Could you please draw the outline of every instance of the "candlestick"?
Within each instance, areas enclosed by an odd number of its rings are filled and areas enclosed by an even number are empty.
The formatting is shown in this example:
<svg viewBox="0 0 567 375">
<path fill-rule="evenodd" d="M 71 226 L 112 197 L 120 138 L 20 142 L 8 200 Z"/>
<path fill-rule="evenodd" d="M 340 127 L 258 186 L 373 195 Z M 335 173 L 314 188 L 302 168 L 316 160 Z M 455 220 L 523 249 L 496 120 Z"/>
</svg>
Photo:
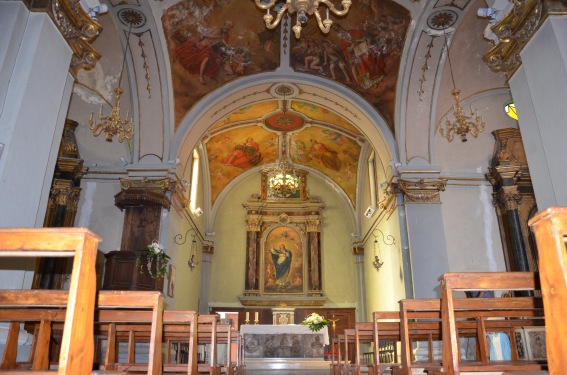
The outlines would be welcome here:
<svg viewBox="0 0 567 375">
<path fill-rule="evenodd" d="M 246 312 L 246 319 L 244 320 L 249 321 L 249 312 Z"/>
<path fill-rule="evenodd" d="M 254 319 L 255 324 L 258 324 L 259 321 L 258 316 L 259 314 L 256 310 L 255 315 L 255 321 Z"/>
</svg>

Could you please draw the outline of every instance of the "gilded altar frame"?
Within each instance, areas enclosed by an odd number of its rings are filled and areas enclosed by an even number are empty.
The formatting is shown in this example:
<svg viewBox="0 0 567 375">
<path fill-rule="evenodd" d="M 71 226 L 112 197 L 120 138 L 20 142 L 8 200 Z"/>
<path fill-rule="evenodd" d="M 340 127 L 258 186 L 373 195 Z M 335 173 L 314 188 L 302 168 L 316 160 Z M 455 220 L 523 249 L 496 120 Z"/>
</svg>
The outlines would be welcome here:
<svg viewBox="0 0 567 375">
<path fill-rule="evenodd" d="M 322 221 L 321 213 L 325 206 L 316 198 L 307 195 L 305 171 L 301 171 L 301 193 L 297 197 L 281 199 L 270 198 L 266 191 L 267 185 L 262 182 L 261 193 L 250 197 L 243 205 L 247 209 L 246 222 L 247 232 L 246 253 L 245 291 L 239 298 L 244 306 L 323 306 L 327 298 L 323 294 L 321 263 L 321 255 L 320 230 Z M 291 253 L 291 264 L 288 275 L 278 283 L 274 261 L 279 255 L 277 249 L 283 245 L 282 251 L 286 250 Z M 283 253 L 280 259 L 285 259 Z"/>
</svg>

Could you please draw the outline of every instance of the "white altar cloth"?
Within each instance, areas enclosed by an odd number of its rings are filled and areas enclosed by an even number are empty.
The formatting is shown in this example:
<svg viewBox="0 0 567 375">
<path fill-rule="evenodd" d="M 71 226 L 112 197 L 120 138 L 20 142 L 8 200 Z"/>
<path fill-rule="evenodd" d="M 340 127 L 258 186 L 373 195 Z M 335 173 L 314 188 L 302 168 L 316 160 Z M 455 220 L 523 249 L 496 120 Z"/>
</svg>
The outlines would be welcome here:
<svg viewBox="0 0 567 375">
<path fill-rule="evenodd" d="M 330 341 L 329 340 L 328 327 L 324 327 L 320 331 L 316 332 L 311 331 L 308 326 L 304 325 L 245 325 L 240 325 L 240 331 L 242 335 L 251 334 L 319 334 L 323 334 L 323 341 L 324 345 L 329 345 Z"/>
</svg>

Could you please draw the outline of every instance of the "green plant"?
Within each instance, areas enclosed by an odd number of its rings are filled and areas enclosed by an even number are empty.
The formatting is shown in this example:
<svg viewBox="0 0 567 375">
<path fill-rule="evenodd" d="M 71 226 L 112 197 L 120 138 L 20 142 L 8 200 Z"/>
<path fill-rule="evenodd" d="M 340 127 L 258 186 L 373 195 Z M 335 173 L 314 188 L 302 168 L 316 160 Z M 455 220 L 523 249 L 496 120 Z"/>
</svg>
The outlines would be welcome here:
<svg viewBox="0 0 567 375">
<path fill-rule="evenodd" d="M 167 275 L 168 271 L 168 265 L 171 258 L 167 255 L 157 241 L 153 241 L 152 244 L 148 245 L 146 249 L 142 251 L 136 260 L 136 266 L 139 270 L 140 274 L 143 274 L 147 271 L 150 277 L 154 279 L 160 279 Z M 153 266 L 155 263 L 155 273 L 153 270 Z"/>
</svg>

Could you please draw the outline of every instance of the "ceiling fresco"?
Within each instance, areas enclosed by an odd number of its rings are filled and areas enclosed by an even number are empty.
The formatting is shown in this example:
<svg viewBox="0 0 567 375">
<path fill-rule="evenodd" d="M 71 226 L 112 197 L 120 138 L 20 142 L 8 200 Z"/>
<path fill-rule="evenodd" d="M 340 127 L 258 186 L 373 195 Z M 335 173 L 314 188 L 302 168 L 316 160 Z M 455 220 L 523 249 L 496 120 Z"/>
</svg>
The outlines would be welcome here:
<svg viewBox="0 0 567 375">
<path fill-rule="evenodd" d="M 291 162 L 298 166 L 305 166 L 315 169 L 334 180 L 343 190 L 353 204 L 356 200 L 356 182 L 361 146 L 365 142 L 365 138 L 358 129 L 335 113 L 325 108 L 311 105 L 301 101 L 279 101 L 275 100 L 242 107 L 213 125 L 203 139 L 205 145 L 211 177 L 211 198 L 213 204 L 226 185 L 242 173 L 252 168 L 274 162 L 285 152 L 280 151 L 284 137 L 289 150 L 288 154 Z"/>
<path fill-rule="evenodd" d="M 291 64 L 294 70 L 326 77 L 350 87 L 361 95 L 379 111 L 394 133 L 395 92 L 400 63 L 407 32 L 410 22 L 409 12 L 395 2 L 379 0 L 354 1 L 347 15 L 333 23 L 331 33 L 324 35 L 319 32 L 316 22 L 308 22 L 302 30 L 300 39 L 291 38 Z"/>
<path fill-rule="evenodd" d="M 239 0 L 184 0 L 167 9 L 162 16 L 162 20 L 171 66 L 173 87 L 175 99 L 175 123 L 177 128 L 183 117 L 197 101 L 213 90 L 239 77 L 256 73 L 275 70 L 280 64 L 279 45 L 279 30 L 270 30 L 266 29 L 259 12 L 252 2 L 246 2 Z"/>
<path fill-rule="evenodd" d="M 208 93 L 228 82 L 247 75 L 273 71 L 280 66 L 280 51 L 279 27 L 273 30 L 267 29 L 262 19 L 263 14 L 252 1 L 232 0 L 184 0 L 167 9 L 162 16 L 162 21 L 171 64 L 172 78 L 175 102 L 175 123 L 177 128 L 187 112 Z M 386 0 L 361 0 L 355 2 L 346 16 L 335 20 L 330 34 L 321 34 L 315 22 L 308 22 L 303 29 L 300 40 L 290 37 L 290 45 L 283 45 L 285 49 L 290 48 L 290 64 L 295 71 L 324 77 L 343 84 L 357 92 L 379 111 L 393 132 L 394 124 L 395 91 L 401 56 L 410 20 L 408 11 L 396 3 Z M 284 28 L 291 28 L 291 22 L 281 21 Z"/>
</svg>

